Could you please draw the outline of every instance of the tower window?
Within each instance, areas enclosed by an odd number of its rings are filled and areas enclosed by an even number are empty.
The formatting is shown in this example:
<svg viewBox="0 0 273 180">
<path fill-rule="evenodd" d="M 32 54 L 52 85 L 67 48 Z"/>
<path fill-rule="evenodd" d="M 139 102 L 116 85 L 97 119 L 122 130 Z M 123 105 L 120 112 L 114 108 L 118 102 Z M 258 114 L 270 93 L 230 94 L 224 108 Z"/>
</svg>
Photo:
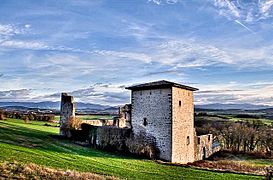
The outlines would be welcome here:
<svg viewBox="0 0 273 180">
<path fill-rule="evenodd" d="M 208 135 L 208 141 L 210 141 L 210 135 Z"/>
<path fill-rule="evenodd" d="M 199 136 L 197 140 L 198 144 L 200 144 L 200 140 Z"/>
<path fill-rule="evenodd" d="M 147 118 L 143 118 L 143 125 L 146 126 L 147 126 L 148 122 L 147 123 Z"/>
<path fill-rule="evenodd" d="M 152 94 L 151 90 L 150 92 L 150 96 Z"/>
<path fill-rule="evenodd" d="M 179 106 L 181 106 L 182 102 L 180 100 L 179 102 Z"/>
<path fill-rule="evenodd" d="M 191 137 L 187 136 L 187 145 L 191 144 L 190 143 L 190 138 Z"/>
</svg>

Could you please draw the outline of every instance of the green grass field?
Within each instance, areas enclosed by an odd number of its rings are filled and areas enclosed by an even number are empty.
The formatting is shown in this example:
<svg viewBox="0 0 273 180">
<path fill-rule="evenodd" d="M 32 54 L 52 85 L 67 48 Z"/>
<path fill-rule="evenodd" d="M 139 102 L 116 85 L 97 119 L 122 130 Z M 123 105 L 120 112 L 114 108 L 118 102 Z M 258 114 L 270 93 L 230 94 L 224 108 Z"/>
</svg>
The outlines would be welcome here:
<svg viewBox="0 0 273 180">
<path fill-rule="evenodd" d="M 84 120 L 112 120 L 112 116 L 108 115 L 80 115 L 82 116 L 77 116 L 79 119 Z"/>
<path fill-rule="evenodd" d="M 273 123 L 273 120 L 264 118 L 254 119 L 256 118 L 240 118 L 232 117 L 231 116 L 230 121 L 237 122 L 248 122 L 252 123 L 256 121 L 260 121 L 264 124 L 269 126 L 270 125 Z"/>
<path fill-rule="evenodd" d="M 76 145 L 66 140 L 56 140 L 49 135 L 57 135 L 59 130 L 58 128 L 54 127 L 44 126 L 45 122 L 31 122 L 27 124 L 20 120 L 9 119 L 5 121 L 0 121 L 0 162 L 12 162 L 14 161 L 25 164 L 33 163 L 52 168 L 67 170 L 74 170 L 84 172 L 90 172 L 100 174 L 113 176 L 121 178 L 134 179 L 214 179 L 261 179 L 264 177 L 258 176 L 252 176 L 227 173 L 221 173 L 190 168 L 166 165 L 159 164 L 153 161 L 144 159 L 138 159 L 126 156 L 121 156 L 89 148 Z"/>
<path fill-rule="evenodd" d="M 273 121 L 273 120 L 264 118 L 238 118 L 231 115 L 218 115 L 218 117 L 216 116 L 197 116 L 195 117 L 195 121 L 200 121 L 204 120 L 209 121 L 225 121 L 229 122 L 227 121 L 236 122 L 248 122 L 253 123 L 255 121 L 259 121 L 266 125 L 272 125 Z"/>
</svg>

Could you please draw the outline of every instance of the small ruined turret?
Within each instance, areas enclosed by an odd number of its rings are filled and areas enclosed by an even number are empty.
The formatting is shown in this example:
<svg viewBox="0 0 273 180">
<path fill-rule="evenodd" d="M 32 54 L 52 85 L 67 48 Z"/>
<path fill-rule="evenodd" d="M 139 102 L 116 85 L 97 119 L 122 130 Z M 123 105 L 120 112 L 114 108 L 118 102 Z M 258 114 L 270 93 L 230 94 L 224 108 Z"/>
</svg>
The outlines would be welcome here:
<svg viewBox="0 0 273 180">
<path fill-rule="evenodd" d="M 69 119 L 75 117 L 75 106 L 74 97 L 72 96 L 70 96 L 66 93 L 62 93 L 61 96 L 61 101 L 60 118 L 60 136 L 66 137 L 70 137 L 71 135 L 69 128 Z"/>
<path fill-rule="evenodd" d="M 114 122 L 114 126 L 116 126 L 120 128 L 132 128 L 131 123 L 131 104 L 126 104 L 123 106 L 119 107 L 119 115 L 118 117 L 114 117 Z"/>
</svg>

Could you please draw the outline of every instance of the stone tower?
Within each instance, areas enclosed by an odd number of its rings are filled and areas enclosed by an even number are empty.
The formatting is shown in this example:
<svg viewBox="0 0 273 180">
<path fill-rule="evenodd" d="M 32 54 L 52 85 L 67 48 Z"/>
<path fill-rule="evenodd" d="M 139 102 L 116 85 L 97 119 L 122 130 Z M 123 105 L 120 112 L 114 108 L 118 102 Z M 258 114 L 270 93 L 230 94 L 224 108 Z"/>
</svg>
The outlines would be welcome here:
<svg viewBox="0 0 273 180">
<path fill-rule="evenodd" d="M 199 90 L 198 89 L 167 81 L 158 81 L 127 87 L 126 89 L 132 90 L 131 95 L 131 101 L 132 105 L 131 114 L 131 119 L 132 129 L 134 133 L 144 133 L 148 136 L 153 137 L 156 141 L 156 145 L 160 151 L 159 158 L 174 163 L 186 163 L 195 161 L 194 148 L 195 148 L 194 143 L 195 139 L 194 116 L 193 91 Z"/>
<path fill-rule="evenodd" d="M 60 118 L 60 136 L 70 137 L 71 135 L 69 129 L 67 128 L 69 119 L 72 117 L 75 117 L 75 106 L 74 97 L 72 96 L 70 96 L 66 93 L 62 93 L 61 96 L 61 101 Z"/>
</svg>

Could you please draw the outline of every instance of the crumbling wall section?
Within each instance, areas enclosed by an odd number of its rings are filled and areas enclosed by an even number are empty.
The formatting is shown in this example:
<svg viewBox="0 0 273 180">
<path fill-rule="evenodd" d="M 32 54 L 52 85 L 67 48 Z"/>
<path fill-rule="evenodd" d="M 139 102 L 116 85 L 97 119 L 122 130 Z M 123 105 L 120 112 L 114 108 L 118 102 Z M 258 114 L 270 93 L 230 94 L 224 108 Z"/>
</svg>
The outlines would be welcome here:
<svg viewBox="0 0 273 180">
<path fill-rule="evenodd" d="M 212 155 L 214 153 L 213 150 L 213 145 L 212 147 L 213 141 L 213 135 L 211 134 L 205 134 L 207 135 L 196 136 L 195 149 L 195 161 L 197 161 L 205 159 Z"/>
<path fill-rule="evenodd" d="M 71 133 L 68 126 L 69 120 L 70 118 L 74 118 L 75 116 L 75 106 L 74 97 L 72 96 L 70 96 L 66 93 L 62 93 L 61 96 L 61 101 L 60 118 L 60 136 L 69 137 L 71 136 Z"/>
<path fill-rule="evenodd" d="M 119 107 L 119 116 L 114 118 L 114 120 L 113 125 L 120 128 L 131 128 L 131 104 L 126 104 L 123 106 Z"/>
<path fill-rule="evenodd" d="M 145 134 L 134 134 L 131 129 L 127 128 L 119 128 L 112 126 L 94 126 L 87 124 L 82 124 L 82 128 L 83 134 L 85 134 L 87 139 L 91 145 L 99 149 L 111 151 L 116 151 L 122 153 L 127 153 L 136 154 L 141 156 L 150 158 L 154 159 L 157 158 L 158 152 L 156 145 L 156 140 L 155 138 Z"/>
</svg>

